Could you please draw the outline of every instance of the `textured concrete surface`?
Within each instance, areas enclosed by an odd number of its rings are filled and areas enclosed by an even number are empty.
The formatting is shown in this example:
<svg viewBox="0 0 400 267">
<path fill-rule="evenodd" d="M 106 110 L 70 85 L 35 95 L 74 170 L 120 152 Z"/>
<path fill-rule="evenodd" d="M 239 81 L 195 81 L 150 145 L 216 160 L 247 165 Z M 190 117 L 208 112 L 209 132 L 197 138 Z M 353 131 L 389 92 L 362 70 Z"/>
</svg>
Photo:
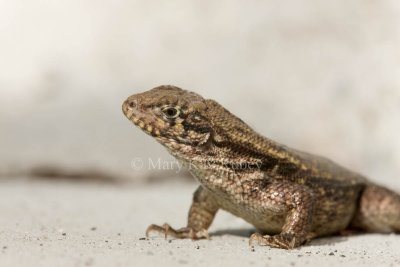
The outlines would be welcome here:
<svg viewBox="0 0 400 267">
<path fill-rule="evenodd" d="M 160 185 L 121 185 L 80 183 L 65 181 L 53 182 L 16 179 L 16 180 L 0 180 L 0 267 L 56 266 L 60 267 L 87 266 L 258 266 L 400 266 L 400 236 L 371 234 L 349 237 L 338 237 L 319 239 L 304 247 L 288 251 L 257 246 L 253 248 L 248 246 L 248 237 L 253 229 L 246 222 L 220 211 L 211 229 L 212 239 L 199 241 L 179 240 L 165 241 L 163 237 L 153 236 L 148 240 L 143 240 L 145 228 L 151 223 L 159 223 L 168 222 L 177 227 L 184 226 L 186 219 L 186 215 L 195 184 L 167 183 Z"/>
</svg>

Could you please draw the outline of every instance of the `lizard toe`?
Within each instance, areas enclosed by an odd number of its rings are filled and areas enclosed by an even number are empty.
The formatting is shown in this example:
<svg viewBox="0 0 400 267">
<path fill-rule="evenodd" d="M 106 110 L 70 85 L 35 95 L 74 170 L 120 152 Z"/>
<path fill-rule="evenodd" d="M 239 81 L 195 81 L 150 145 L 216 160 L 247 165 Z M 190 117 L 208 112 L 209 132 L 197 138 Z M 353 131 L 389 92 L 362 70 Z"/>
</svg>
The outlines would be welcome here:
<svg viewBox="0 0 400 267">
<path fill-rule="evenodd" d="M 181 228 L 176 230 L 168 224 L 166 223 L 161 226 L 153 224 L 148 227 L 146 231 L 146 237 L 148 238 L 151 232 L 157 232 L 163 234 L 166 240 L 168 236 L 171 236 L 180 239 L 184 239 L 188 238 L 193 240 L 202 239 L 209 239 L 209 235 L 207 230 L 203 229 L 196 231 L 192 228 L 188 227 Z"/>
</svg>

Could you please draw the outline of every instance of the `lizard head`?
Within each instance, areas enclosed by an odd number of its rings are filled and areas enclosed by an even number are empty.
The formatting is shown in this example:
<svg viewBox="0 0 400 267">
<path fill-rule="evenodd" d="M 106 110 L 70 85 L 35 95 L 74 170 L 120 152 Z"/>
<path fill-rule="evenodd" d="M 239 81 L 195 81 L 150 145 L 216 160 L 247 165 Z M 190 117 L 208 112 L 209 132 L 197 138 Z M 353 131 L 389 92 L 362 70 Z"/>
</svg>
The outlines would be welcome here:
<svg viewBox="0 0 400 267">
<path fill-rule="evenodd" d="M 282 146 L 273 143 L 253 130 L 245 123 L 212 99 L 205 99 L 198 94 L 169 85 L 163 85 L 142 93 L 131 95 L 122 103 L 122 110 L 126 117 L 145 132 L 150 135 L 167 148 L 172 155 L 180 159 L 192 162 L 196 162 L 200 165 L 207 162 L 219 168 L 231 168 L 223 165 L 228 162 L 234 166 L 242 167 L 243 159 L 252 166 L 253 171 L 255 165 L 259 168 L 259 164 L 265 164 L 274 167 L 276 162 L 281 161 L 286 152 Z M 270 156 L 266 163 L 261 158 L 274 153 L 279 156 Z"/>
<path fill-rule="evenodd" d="M 199 95 L 189 91 L 183 90 L 177 87 L 168 85 L 164 85 L 155 88 L 148 91 L 130 96 L 123 102 L 122 109 L 126 117 L 145 132 L 154 137 L 162 144 L 175 154 L 183 154 L 199 148 L 205 145 L 210 139 L 212 128 L 207 116 L 207 108 L 206 101 Z"/>
</svg>

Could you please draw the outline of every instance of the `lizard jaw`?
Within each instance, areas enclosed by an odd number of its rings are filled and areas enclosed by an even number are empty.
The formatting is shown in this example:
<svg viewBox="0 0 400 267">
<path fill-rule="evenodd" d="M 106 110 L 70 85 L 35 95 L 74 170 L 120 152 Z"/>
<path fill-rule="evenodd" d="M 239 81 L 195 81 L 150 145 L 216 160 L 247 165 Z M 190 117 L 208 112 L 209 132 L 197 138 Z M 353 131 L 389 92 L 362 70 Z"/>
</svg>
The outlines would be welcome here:
<svg viewBox="0 0 400 267">
<path fill-rule="evenodd" d="M 137 113 L 139 113 L 137 110 L 138 106 L 137 101 L 133 99 L 128 99 L 123 102 L 122 106 L 122 110 L 124 114 L 128 119 L 130 121 L 135 125 L 148 134 L 155 137 L 159 135 L 159 131 L 154 128 L 151 124 L 147 124 L 142 120 L 140 118 Z"/>
</svg>

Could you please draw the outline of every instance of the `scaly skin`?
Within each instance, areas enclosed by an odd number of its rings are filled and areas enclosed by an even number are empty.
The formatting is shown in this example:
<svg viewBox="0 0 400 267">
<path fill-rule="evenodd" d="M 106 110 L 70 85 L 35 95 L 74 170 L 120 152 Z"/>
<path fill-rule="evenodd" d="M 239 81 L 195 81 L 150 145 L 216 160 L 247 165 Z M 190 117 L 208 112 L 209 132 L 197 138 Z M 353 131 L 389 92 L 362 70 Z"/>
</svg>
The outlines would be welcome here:
<svg viewBox="0 0 400 267">
<path fill-rule="evenodd" d="M 260 244 L 280 248 L 290 249 L 301 245 L 314 237 L 334 234 L 352 228 L 370 232 L 400 232 L 400 196 L 392 191 L 368 182 L 366 178 L 344 168 L 325 158 L 298 151 L 277 143 L 258 134 L 242 121 L 213 100 L 204 99 L 197 94 L 172 86 L 161 86 L 146 92 L 130 96 L 123 104 L 122 109 L 127 118 L 166 147 L 169 152 L 188 166 L 191 173 L 201 184 L 195 193 L 189 213 L 187 227 L 176 230 L 167 224 L 161 226 L 151 225 L 146 232 L 156 231 L 179 238 L 208 238 L 207 231 L 217 211 L 221 208 L 253 224 L 262 234 L 253 234 L 250 238 L 250 242 L 254 240 Z"/>
</svg>

